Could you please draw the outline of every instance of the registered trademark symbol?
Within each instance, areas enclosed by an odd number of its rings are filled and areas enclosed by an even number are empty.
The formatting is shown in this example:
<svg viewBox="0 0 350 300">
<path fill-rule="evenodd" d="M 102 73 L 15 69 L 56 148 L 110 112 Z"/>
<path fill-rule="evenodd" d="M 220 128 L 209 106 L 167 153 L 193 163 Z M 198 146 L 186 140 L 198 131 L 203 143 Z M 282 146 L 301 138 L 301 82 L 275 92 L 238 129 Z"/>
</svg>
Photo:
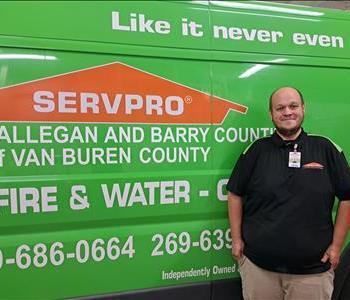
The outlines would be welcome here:
<svg viewBox="0 0 350 300">
<path fill-rule="evenodd" d="M 185 102 L 188 104 L 192 103 L 192 97 L 190 96 L 186 96 L 185 98 Z"/>
</svg>

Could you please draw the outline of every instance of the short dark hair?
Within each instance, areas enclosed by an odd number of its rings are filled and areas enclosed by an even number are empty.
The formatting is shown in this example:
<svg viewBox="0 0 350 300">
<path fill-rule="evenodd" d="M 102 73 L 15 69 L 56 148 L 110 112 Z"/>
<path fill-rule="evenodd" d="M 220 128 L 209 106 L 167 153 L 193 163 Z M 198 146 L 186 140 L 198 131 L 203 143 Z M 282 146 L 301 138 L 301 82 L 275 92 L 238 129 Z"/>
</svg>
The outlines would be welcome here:
<svg viewBox="0 0 350 300">
<path fill-rule="evenodd" d="M 290 86 L 284 86 L 280 87 L 274 90 L 270 96 L 269 101 L 269 111 L 272 111 L 272 98 L 274 94 L 278 91 L 283 88 L 291 88 L 295 90 L 298 94 L 301 100 L 302 104 L 304 104 L 304 101 L 303 96 L 300 90 L 294 87 Z"/>
</svg>

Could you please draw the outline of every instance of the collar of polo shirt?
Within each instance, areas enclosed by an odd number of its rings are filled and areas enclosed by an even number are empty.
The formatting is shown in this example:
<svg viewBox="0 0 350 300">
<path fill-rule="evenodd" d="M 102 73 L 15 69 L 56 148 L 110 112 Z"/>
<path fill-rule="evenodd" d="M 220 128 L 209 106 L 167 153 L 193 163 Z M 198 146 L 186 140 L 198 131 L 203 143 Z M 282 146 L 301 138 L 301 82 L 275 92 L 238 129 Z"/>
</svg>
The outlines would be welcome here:
<svg viewBox="0 0 350 300">
<path fill-rule="evenodd" d="M 301 132 L 295 140 L 284 140 L 278 135 L 276 131 L 275 131 L 271 137 L 274 144 L 279 147 L 290 146 L 294 145 L 296 142 L 299 146 L 302 145 L 307 135 L 307 134 L 302 128 Z"/>
</svg>

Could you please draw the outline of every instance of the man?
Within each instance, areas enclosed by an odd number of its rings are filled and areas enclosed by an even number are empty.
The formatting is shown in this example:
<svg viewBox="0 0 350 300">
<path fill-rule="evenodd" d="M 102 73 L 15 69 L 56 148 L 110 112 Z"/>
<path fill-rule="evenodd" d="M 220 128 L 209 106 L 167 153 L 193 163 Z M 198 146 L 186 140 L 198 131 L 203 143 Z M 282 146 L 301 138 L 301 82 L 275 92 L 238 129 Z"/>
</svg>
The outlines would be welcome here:
<svg viewBox="0 0 350 300">
<path fill-rule="evenodd" d="M 238 260 L 242 279 L 243 295 L 245 300 L 315 300 L 325 300 L 332 298 L 334 270 L 339 262 L 340 254 L 350 223 L 350 200 L 350 185 L 350 174 L 347 162 L 341 149 L 325 137 L 308 135 L 301 127 L 304 117 L 304 102 L 301 93 L 294 88 L 284 87 L 275 91 L 270 98 L 270 115 L 277 131 L 272 136 L 257 140 L 245 150 L 238 160 L 227 185 L 229 215 L 232 239 L 232 255 Z M 335 224 L 332 223 L 332 208 L 336 195 L 340 201 Z"/>
</svg>

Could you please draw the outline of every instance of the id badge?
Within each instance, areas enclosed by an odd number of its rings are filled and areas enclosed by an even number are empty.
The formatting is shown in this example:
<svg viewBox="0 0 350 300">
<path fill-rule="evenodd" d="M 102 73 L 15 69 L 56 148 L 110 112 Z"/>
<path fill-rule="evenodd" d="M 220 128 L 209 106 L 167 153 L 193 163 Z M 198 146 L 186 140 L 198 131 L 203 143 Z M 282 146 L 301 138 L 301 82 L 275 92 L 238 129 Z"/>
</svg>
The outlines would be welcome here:
<svg viewBox="0 0 350 300">
<path fill-rule="evenodd" d="M 292 168 L 300 168 L 301 164 L 301 152 L 293 151 L 295 152 L 289 152 L 289 161 L 288 166 Z"/>
</svg>

